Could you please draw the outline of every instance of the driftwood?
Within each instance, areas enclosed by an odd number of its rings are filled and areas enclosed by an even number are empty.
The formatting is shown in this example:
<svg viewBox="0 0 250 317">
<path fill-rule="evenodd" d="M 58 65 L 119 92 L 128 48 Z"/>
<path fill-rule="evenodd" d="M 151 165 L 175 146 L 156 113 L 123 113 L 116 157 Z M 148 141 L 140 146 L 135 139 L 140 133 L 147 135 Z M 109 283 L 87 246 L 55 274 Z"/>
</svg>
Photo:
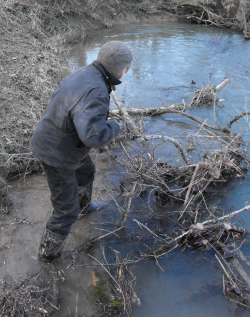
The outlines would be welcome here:
<svg viewBox="0 0 250 317">
<path fill-rule="evenodd" d="M 160 115 L 166 113 L 172 113 L 173 110 L 184 110 L 185 108 L 186 107 L 182 104 L 174 104 L 170 105 L 167 105 L 156 107 L 135 108 L 126 108 L 127 113 L 131 116 L 153 116 Z M 120 109 L 114 109 L 110 110 L 111 115 L 112 114 L 121 114 Z"/>
<path fill-rule="evenodd" d="M 118 98 L 115 92 L 113 90 L 112 96 L 116 105 L 118 109 L 114 109 L 110 110 L 110 114 L 122 115 L 125 121 L 128 121 L 132 128 L 131 130 L 138 131 L 134 124 L 131 120 L 129 116 L 155 116 L 167 113 L 178 113 L 175 111 L 180 111 L 184 112 L 187 107 L 183 104 L 175 104 L 165 105 L 157 107 L 131 108 L 127 107 L 125 108 Z M 221 83 L 214 87 L 206 86 L 208 87 L 203 87 L 196 92 L 188 108 L 195 106 L 199 106 L 207 103 L 209 99 L 209 103 L 213 102 L 217 92 L 221 90 L 230 80 L 226 79 Z"/>
</svg>

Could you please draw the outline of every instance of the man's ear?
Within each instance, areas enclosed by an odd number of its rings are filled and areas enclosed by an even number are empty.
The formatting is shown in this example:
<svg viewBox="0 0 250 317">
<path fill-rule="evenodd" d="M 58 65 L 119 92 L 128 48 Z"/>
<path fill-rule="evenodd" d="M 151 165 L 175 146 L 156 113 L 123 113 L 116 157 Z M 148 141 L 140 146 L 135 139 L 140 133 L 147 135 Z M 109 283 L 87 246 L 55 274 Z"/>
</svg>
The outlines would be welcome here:
<svg viewBox="0 0 250 317">
<path fill-rule="evenodd" d="M 126 72 L 127 68 L 125 68 L 118 74 L 117 78 L 120 79 Z"/>
</svg>

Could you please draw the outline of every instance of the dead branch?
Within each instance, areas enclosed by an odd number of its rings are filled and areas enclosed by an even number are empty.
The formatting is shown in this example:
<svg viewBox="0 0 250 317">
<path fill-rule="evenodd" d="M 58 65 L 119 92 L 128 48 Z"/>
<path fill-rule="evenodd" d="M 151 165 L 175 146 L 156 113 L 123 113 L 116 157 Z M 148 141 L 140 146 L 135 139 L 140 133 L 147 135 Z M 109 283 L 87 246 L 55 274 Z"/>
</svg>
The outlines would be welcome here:
<svg viewBox="0 0 250 317">
<path fill-rule="evenodd" d="M 210 87 L 210 83 L 208 83 L 208 85 L 206 87 L 202 86 L 202 88 L 197 90 L 194 95 L 188 107 L 189 108 L 193 107 L 197 107 L 210 104 L 215 103 L 216 99 L 216 93 L 224 87 L 229 81 L 230 80 L 226 79 L 224 81 L 215 87 Z"/>
<path fill-rule="evenodd" d="M 136 136 L 141 136 L 141 134 L 139 130 L 133 121 L 130 117 L 124 105 L 121 103 L 116 94 L 113 90 L 111 94 L 114 100 L 114 101 L 123 117 L 124 122 L 127 122 L 129 124 L 131 131 L 132 134 Z"/>
<path fill-rule="evenodd" d="M 236 270 L 239 274 L 242 279 L 247 286 L 250 291 L 250 278 L 245 271 L 242 266 L 236 258 L 233 258 L 230 262 L 232 265 Z"/>
<path fill-rule="evenodd" d="M 247 274 L 237 259 L 235 258 L 230 259 L 228 262 L 219 254 L 215 254 L 215 256 L 227 278 L 229 286 L 223 288 L 225 288 L 224 292 L 224 296 L 227 296 L 231 300 L 244 307 L 250 309 L 250 297 L 247 291 L 245 290 L 249 290 L 249 286 L 250 280 Z M 236 271 L 237 275 L 232 271 Z M 236 302 L 235 298 L 239 298 Z"/>
<path fill-rule="evenodd" d="M 162 238 L 156 234 L 145 225 L 138 221 L 139 220 L 133 219 L 133 221 L 137 223 L 139 227 L 142 227 L 147 230 L 154 236 L 159 240 L 165 243 L 166 243 L 166 240 Z"/>
<path fill-rule="evenodd" d="M 184 112 L 186 108 L 184 104 L 177 104 L 165 105 L 157 107 L 131 108 L 125 107 L 119 100 L 115 92 L 113 90 L 112 96 L 116 105 L 117 105 L 118 109 L 110 110 L 110 114 L 119 115 L 123 115 L 125 119 L 130 124 L 134 125 L 134 123 L 131 123 L 131 120 L 129 116 L 154 116 L 163 114 L 168 113 L 174 113 L 175 110 Z M 195 95 L 192 100 L 189 106 L 199 106 L 203 104 L 207 104 L 209 102 L 213 102 L 216 97 L 216 93 L 224 87 L 230 80 L 226 79 L 224 81 L 215 87 L 211 87 L 208 85 L 207 87 L 203 87 L 195 93 Z"/>
<path fill-rule="evenodd" d="M 186 158 L 183 148 L 181 146 L 178 141 L 173 138 L 165 136 L 159 135 L 147 135 L 144 137 L 146 141 L 152 140 L 155 139 L 159 139 L 170 142 L 175 145 L 175 146 L 180 152 L 181 156 L 187 165 L 188 164 L 190 163 L 189 159 Z"/>
<path fill-rule="evenodd" d="M 250 205 L 246 205 L 245 207 L 241 209 L 228 214 L 217 219 L 217 221 L 221 221 L 226 219 L 230 219 L 239 214 L 240 213 L 241 213 L 250 209 Z M 209 224 L 207 223 L 211 223 L 213 222 L 212 218 L 211 220 L 208 220 L 202 223 L 204 225 Z"/>
<path fill-rule="evenodd" d="M 200 231 L 200 227 L 202 231 L 204 229 L 206 225 L 218 223 L 226 219 L 230 219 L 239 214 L 250 209 L 250 205 L 248 205 L 243 208 L 239 210 L 233 212 L 221 217 L 220 218 L 207 220 L 201 223 L 192 225 L 192 227 L 188 230 L 177 237 L 171 241 L 171 243 L 176 242 L 177 242 L 185 236 L 192 232 L 193 230 L 198 228 Z"/>
<path fill-rule="evenodd" d="M 227 126 L 230 130 L 231 128 L 232 124 L 241 118 L 245 116 L 250 114 L 250 112 L 248 111 L 242 113 L 241 114 L 236 116 L 231 120 L 229 122 Z"/>
<path fill-rule="evenodd" d="M 186 195 L 184 203 L 184 205 L 185 207 L 188 201 L 189 196 L 191 191 L 191 189 L 195 180 L 195 178 L 199 168 L 199 164 L 197 164 L 195 168 L 194 172 L 192 176 L 192 178 L 189 185 Z"/>
<path fill-rule="evenodd" d="M 177 14 L 181 14 L 181 15 L 186 17 L 189 20 L 193 22 L 206 24 L 207 25 L 213 25 L 220 28 L 229 28 L 233 29 L 244 32 L 244 27 L 236 17 L 233 17 L 223 16 L 219 13 L 217 9 L 210 7 L 212 6 L 201 4 L 195 4 L 189 3 L 185 4 L 186 3 L 178 5 L 177 6 Z"/>
<path fill-rule="evenodd" d="M 214 88 L 214 91 L 217 92 L 223 88 L 229 81 L 229 79 L 225 79 L 225 80 Z"/>
<path fill-rule="evenodd" d="M 126 110 L 129 115 L 134 116 L 154 116 L 163 114 L 168 113 L 172 113 L 172 110 L 178 110 L 183 111 L 185 110 L 185 106 L 182 104 L 174 104 L 170 105 L 165 105 L 157 107 L 153 107 L 137 108 L 132 108 L 126 107 Z M 113 109 L 109 111 L 112 114 L 119 114 L 121 113 L 120 109 Z"/>
<path fill-rule="evenodd" d="M 124 307 L 124 312 L 126 309 L 126 300 L 122 290 L 118 282 L 112 275 L 106 267 L 96 258 L 89 254 L 87 255 L 93 259 L 98 262 L 111 278 L 114 282 L 115 284 L 118 288 L 120 293 L 122 294 Z"/>
<path fill-rule="evenodd" d="M 217 224 L 226 219 L 230 219 L 241 213 L 250 209 L 250 205 L 248 205 L 243 208 L 239 210 L 235 211 L 224 216 L 219 218 L 207 220 L 201 223 L 197 223 L 193 225 L 186 231 L 181 234 L 175 238 L 171 239 L 173 238 L 168 237 L 168 240 L 164 239 L 157 235 L 145 225 L 141 223 L 135 219 L 133 220 L 137 223 L 139 227 L 142 227 L 147 230 L 159 240 L 161 241 L 168 246 L 174 243 L 177 243 L 185 237 L 191 233 L 196 232 L 200 233 L 204 230 L 209 228 L 208 224 L 211 225 Z"/>
<path fill-rule="evenodd" d="M 18 281 L 10 283 L 3 281 L 5 284 L 4 288 L 0 292 L 0 316 L 18 316 L 35 315 L 39 311 L 45 314 L 50 314 L 57 309 L 58 293 L 58 279 L 52 267 L 48 269 L 50 274 L 50 280 L 44 280 L 43 269 L 22 281 Z"/>
<path fill-rule="evenodd" d="M 122 260 L 118 251 L 113 250 L 115 254 L 116 258 L 116 263 L 115 265 L 116 269 L 115 273 L 110 267 L 110 264 L 107 262 L 104 250 L 102 247 L 103 259 L 104 257 L 104 263 L 103 263 L 91 255 L 89 254 L 90 257 L 96 261 L 97 261 L 109 276 L 111 279 L 111 283 L 114 282 L 114 296 L 111 297 L 115 297 L 116 301 L 113 300 L 113 302 L 118 304 L 115 308 L 116 308 L 116 312 L 122 308 L 122 311 L 119 311 L 119 316 L 130 317 L 128 316 L 133 316 L 132 304 L 136 304 L 137 306 L 141 306 L 141 302 L 134 289 L 136 279 L 132 273 L 128 268 L 128 263 L 131 262 L 126 259 Z M 101 303 L 105 306 L 109 306 L 107 305 L 111 303 Z"/>
</svg>

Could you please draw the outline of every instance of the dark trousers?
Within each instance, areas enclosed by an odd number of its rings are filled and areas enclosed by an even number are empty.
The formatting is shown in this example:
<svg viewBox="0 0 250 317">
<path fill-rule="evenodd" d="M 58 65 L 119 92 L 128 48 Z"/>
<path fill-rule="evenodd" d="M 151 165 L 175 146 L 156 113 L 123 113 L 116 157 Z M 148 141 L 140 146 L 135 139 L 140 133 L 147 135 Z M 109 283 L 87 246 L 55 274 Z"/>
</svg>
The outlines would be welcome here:
<svg viewBox="0 0 250 317">
<path fill-rule="evenodd" d="M 93 182 L 95 173 L 95 166 L 91 159 L 89 154 L 85 159 L 83 164 L 78 169 L 74 170 L 53 167 L 46 164 L 42 163 L 47 177 L 47 181 L 51 192 L 51 200 L 53 208 L 53 212 L 50 218 L 47 223 L 46 228 L 51 231 L 55 233 L 63 236 L 67 236 L 73 224 L 77 219 L 80 212 L 79 198 L 78 187 L 83 187 Z"/>
</svg>

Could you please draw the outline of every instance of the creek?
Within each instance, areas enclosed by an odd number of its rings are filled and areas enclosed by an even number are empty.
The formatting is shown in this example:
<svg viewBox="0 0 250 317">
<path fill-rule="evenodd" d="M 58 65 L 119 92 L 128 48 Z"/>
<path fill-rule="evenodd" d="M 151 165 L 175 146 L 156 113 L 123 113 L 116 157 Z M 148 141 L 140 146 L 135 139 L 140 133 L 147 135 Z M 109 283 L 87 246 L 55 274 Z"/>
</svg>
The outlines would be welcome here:
<svg viewBox="0 0 250 317">
<path fill-rule="evenodd" d="M 217 85 L 225 79 L 229 78 L 229 84 L 216 95 L 224 101 L 220 103 L 230 114 L 234 116 L 248 109 L 250 97 L 250 65 L 249 61 L 250 51 L 250 42 L 245 40 L 241 35 L 211 27 L 188 24 L 163 22 L 165 23 L 136 24 L 117 27 L 95 35 L 93 39 L 89 40 L 87 47 L 79 44 L 70 51 L 69 65 L 74 69 L 90 63 L 96 58 L 99 49 L 106 41 L 117 40 L 124 41 L 133 51 L 134 59 L 130 70 L 120 86 L 117 86 L 117 95 L 129 107 L 149 107 L 184 102 L 188 104 L 196 89 L 207 85 L 210 77 L 210 85 Z M 171 259 L 180 251 L 176 251 L 168 258 L 159 260 L 161 267 L 169 266 L 163 273 L 153 260 L 135 266 L 134 271 L 137 282 L 136 292 L 142 302 L 142 307 L 135 310 L 137 316 L 149 317 L 154 316 L 233 316 L 237 314 L 235 306 L 222 296 L 222 277 L 221 272 L 213 258 L 207 259 L 201 255 L 184 252 L 170 265 Z M 208 204 L 211 210 L 218 208 L 225 211 L 231 208 L 235 210 L 243 207 L 250 199 L 249 187 L 250 177 L 248 174 L 243 181 L 235 180 L 216 190 Z M 168 114 L 145 119 L 145 134 L 152 134 L 163 133 L 168 136 L 175 137 L 183 143 L 188 133 L 198 131 L 197 125 L 188 119 L 172 114 Z M 190 113 L 199 118 L 214 124 L 213 106 L 208 106 L 194 109 Z M 158 156 L 165 161 L 177 164 L 177 152 L 172 145 L 165 145 L 164 149 L 159 150 Z M 249 123 L 247 118 L 240 121 L 244 140 L 249 146 Z M 222 111 L 217 111 L 217 118 L 221 126 L 225 125 L 231 119 Z M 250 229 L 250 215 L 248 212 L 238 217 L 245 222 L 246 229 Z M 242 249 L 246 257 L 250 256 L 249 248 L 246 244 Z M 115 242 L 110 244 L 115 249 L 122 250 Z M 122 247 L 129 252 L 130 248 L 129 243 Z M 240 134 L 240 130 L 237 124 L 232 127 Z M 242 316 L 250 316 L 249 312 L 242 312 Z M 134 227 L 135 231 L 139 229 Z"/>
<path fill-rule="evenodd" d="M 175 103 L 188 103 L 196 89 L 207 85 L 210 78 L 211 85 L 217 85 L 228 77 L 230 83 L 220 91 L 217 97 L 224 100 L 221 104 L 227 112 L 234 116 L 248 109 L 250 97 L 250 41 L 245 41 L 242 35 L 210 27 L 171 22 L 122 25 L 95 34 L 87 43 L 74 45 L 70 49 L 68 63 L 72 70 L 88 64 L 94 60 L 101 45 L 110 40 L 122 40 L 133 50 L 134 59 L 130 70 L 117 90 L 118 97 L 130 107 L 144 107 L 157 106 Z M 151 317 L 184 316 L 200 317 L 211 316 L 215 317 L 250 316 L 249 312 L 238 307 L 223 296 L 222 281 L 222 272 L 214 257 L 209 254 L 194 253 L 187 250 L 176 249 L 158 262 L 164 271 L 152 260 L 143 261 L 131 267 L 136 279 L 136 292 L 142 303 L 142 307 L 135 307 L 135 316 Z M 48 190 L 45 177 L 41 174 L 13 183 L 10 193 L 16 207 L 15 218 L 12 223 L 7 225 L 1 236 L 0 245 L 6 242 L 9 247 L 1 261 L 1 277 L 11 275 L 15 279 L 42 268 L 37 259 L 37 249 L 44 225 L 51 212 Z M 91 267 L 98 263 L 81 251 L 75 259 L 74 266 L 64 255 L 60 264 L 54 264 L 65 273 L 65 281 L 60 284 L 60 309 L 54 316 L 76 316 L 76 305 L 79 316 L 99 316 L 95 309 L 88 286 L 95 285 L 98 278 Z M 106 209 L 99 213 L 94 213 L 80 220 L 75 224 L 65 247 L 67 252 L 77 249 L 84 241 L 113 229 L 121 217 L 115 205 L 111 203 Z M 135 236 L 141 231 L 131 220 L 135 218 L 144 223 L 153 221 L 151 215 L 144 211 L 141 205 L 134 203 L 132 212 L 128 219 L 128 225 L 121 240 L 114 237 L 107 239 L 104 244 L 106 255 L 109 262 L 114 262 L 114 254 L 112 248 L 119 251 L 124 259 L 130 253 L 139 254 L 141 246 Z M 219 209 L 225 212 L 230 209 L 237 210 L 245 206 L 246 202 L 250 202 L 250 177 L 248 172 L 243 180 L 234 180 L 216 190 L 211 196 L 208 205 L 211 210 Z M 175 137 L 185 146 L 187 135 L 197 132 L 199 128 L 196 124 L 175 114 L 167 114 L 157 117 L 149 117 L 144 120 L 145 133 L 152 134 L 163 133 L 168 136 Z M 117 171 L 112 171 L 112 165 L 102 153 L 96 160 L 99 174 L 95 182 L 95 199 L 111 199 L 105 190 L 108 181 L 117 185 L 121 177 Z M 164 148 L 157 149 L 157 154 L 161 160 L 181 165 L 178 151 L 170 144 L 166 144 Z M 190 109 L 190 114 L 214 124 L 213 106 Z M 245 141 L 249 146 L 249 123 L 246 117 L 239 121 Z M 248 211 L 238 217 L 246 229 L 250 231 L 250 216 Z M 217 118 L 221 125 L 225 125 L 230 119 L 223 111 L 217 111 Z M 246 242 L 241 249 L 248 260 L 250 256 L 250 247 Z M 96 245 L 91 252 L 95 256 L 101 260 L 100 251 Z M 240 126 L 233 124 L 235 131 L 240 132 Z M 111 109 L 116 107 L 111 100 Z M 135 240 L 126 239 L 133 235 Z M 104 229 L 101 225 L 110 223 Z M 101 276 L 105 277 L 106 272 L 101 272 Z M 168 224 L 163 224 L 163 228 L 167 228 Z"/>
</svg>

